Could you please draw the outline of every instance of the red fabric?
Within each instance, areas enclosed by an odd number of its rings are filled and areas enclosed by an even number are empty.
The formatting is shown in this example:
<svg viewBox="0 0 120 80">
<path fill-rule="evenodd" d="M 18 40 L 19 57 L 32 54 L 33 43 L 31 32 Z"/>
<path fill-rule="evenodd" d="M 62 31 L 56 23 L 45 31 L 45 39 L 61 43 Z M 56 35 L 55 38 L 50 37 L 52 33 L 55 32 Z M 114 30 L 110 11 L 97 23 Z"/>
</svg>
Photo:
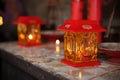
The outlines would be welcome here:
<svg viewBox="0 0 120 80">
<path fill-rule="evenodd" d="M 65 59 L 62 59 L 61 62 L 73 67 L 83 67 L 92 66 L 96 66 L 100 65 L 100 62 L 98 61 L 85 62 L 78 63 L 74 63 Z"/>
<path fill-rule="evenodd" d="M 39 19 L 39 17 L 35 16 L 19 16 L 21 17 L 17 17 L 19 18 L 12 23 L 17 24 L 22 23 L 25 24 L 46 24 L 44 22 Z"/>
</svg>

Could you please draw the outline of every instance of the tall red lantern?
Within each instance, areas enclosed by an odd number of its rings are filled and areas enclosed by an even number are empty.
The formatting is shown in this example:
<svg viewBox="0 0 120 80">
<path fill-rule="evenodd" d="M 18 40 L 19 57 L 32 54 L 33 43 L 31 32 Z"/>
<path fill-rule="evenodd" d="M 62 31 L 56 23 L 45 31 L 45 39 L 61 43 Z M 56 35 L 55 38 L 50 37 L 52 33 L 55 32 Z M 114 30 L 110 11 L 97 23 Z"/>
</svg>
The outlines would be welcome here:
<svg viewBox="0 0 120 80">
<path fill-rule="evenodd" d="M 34 16 L 21 16 L 15 21 L 14 22 L 16 25 L 17 23 L 18 37 L 18 45 L 25 46 L 34 46 L 42 44 L 41 43 L 41 39 L 40 28 L 40 24 L 44 24 L 45 23 L 41 21 L 38 17 Z"/>
</svg>

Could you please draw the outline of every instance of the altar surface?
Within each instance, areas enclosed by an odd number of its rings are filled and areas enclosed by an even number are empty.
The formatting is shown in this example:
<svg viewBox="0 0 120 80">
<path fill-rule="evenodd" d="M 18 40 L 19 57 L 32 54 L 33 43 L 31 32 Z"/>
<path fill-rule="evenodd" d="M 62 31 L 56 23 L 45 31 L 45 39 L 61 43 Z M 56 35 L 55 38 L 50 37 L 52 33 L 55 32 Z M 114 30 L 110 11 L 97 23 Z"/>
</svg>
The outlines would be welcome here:
<svg viewBox="0 0 120 80">
<path fill-rule="evenodd" d="M 0 58 L 8 62 L 22 70 L 27 73 L 31 76 L 35 77 L 38 80 L 120 80 L 120 66 L 109 63 L 106 59 L 100 58 L 101 65 L 97 66 L 85 67 L 79 67 L 77 68 L 69 66 L 65 64 L 61 63 L 61 59 L 63 58 L 63 45 L 61 42 L 60 48 L 60 52 L 56 52 L 55 45 L 55 43 L 45 43 L 40 46 L 32 47 L 25 47 L 19 46 L 18 47 L 17 42 L 6 42 L 4 43 L 0 43 Z"/>
</svg>

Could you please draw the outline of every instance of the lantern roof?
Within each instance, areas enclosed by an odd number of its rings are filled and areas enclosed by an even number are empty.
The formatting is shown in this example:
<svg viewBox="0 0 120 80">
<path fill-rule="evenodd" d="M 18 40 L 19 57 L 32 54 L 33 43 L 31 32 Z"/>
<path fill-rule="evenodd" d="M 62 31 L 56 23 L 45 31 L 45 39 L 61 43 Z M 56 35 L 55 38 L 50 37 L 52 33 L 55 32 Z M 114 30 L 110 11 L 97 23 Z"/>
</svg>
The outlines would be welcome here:
<svg viewBox="0 0 120 80">
<path fill-rule="evenodd" d="M 105 32 L 106 31 L 97 21 L 89 20 L 66 20 L 63 25 L 62 24 L 59 28 L 58 26 L 58 30 L 60 30 L 70 32 Z"/>
<path fill-rule="evenodd" d="M 19 23 L 28 24 L 32 24 L 30 25 L 35 24 L 46 24 L 41 20 L 40 19 L 40 18 L 36 16 L 19 16 L 21 17 L 17 17 L 19 18 L 12 23 L 17 24 L 21 24 Z"/>
</svg>

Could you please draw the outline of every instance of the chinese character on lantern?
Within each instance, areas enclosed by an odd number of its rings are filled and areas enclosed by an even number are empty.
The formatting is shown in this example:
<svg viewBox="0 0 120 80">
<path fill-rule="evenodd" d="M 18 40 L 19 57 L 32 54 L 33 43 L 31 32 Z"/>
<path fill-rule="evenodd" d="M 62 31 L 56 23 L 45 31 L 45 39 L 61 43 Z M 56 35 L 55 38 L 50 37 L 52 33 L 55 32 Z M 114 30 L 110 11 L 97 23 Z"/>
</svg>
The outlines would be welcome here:
<svg viewBox="0 0 120 80">
<path fill-rule="evenodd" d="M 34 46 L 42 44 L 41 43 L 41 39 L 40 28 L 40 24 L 44 24 L 45 23 L 41 21 L 38 17 L 34 16 L 21 16 L 13 23 L 17 24 L 18 36 L 18 45 L 25 46 Z"/>
<path fill-rule="evenodd" d="M 98 32 L 103 32 L 106 30 L 102 28 L 100 24 L 98 24 L 98 22 L 90 20 L 67 20 L 63 25 L 58 28 L 58 30 L 60 30 L 64 31 L 64 59 L 62 59 L 62 62 L 69 65 L 76 67 L 83 66 L 90 66 L 99 65 L 100 63 L 97 58 L 98 48 Z"/>
</svg>

